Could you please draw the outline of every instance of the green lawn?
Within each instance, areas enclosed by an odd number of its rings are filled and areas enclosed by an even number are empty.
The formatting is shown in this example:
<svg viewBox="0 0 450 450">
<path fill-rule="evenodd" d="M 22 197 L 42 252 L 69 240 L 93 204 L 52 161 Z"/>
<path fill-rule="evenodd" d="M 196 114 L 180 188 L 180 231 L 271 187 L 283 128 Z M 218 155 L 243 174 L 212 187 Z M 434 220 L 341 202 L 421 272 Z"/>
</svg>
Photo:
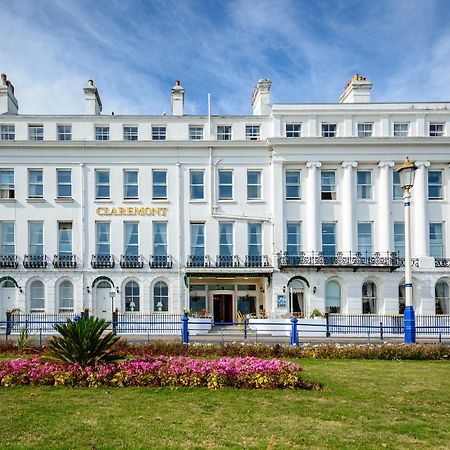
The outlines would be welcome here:
<svg viewBox="0 0 450 450">
<path fill-rule="evenodd" d="M 189 449 L 211 448 L 262 449 L 304 448 L 311 449 L 359 448 L 364 449 L 450 449 L 450 366 L 448 362 L 418 361 L 316 360 L 301 360 L 307 378 L 325 384 L 323 391 L 250 391 L 229 389 L 218 391 L 196 388 L 168 389 L 32 388 L 28 387 L 0 389 L 0 448 L 67 449 L 110 449 L 114 448 Z"/>
</svg>

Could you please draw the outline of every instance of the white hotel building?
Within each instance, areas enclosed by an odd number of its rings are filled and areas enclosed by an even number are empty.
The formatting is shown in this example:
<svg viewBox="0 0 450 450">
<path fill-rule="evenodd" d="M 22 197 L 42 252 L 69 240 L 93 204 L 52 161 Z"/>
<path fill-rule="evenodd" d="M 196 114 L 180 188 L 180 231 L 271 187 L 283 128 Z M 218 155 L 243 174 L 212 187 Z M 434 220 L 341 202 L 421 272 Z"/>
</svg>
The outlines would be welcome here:
<svg viewBox="0 0 450 450">
<path fill-rule="evenodd" d="M 257 82 L 252 99 L 252 116 L 193 116 L 184 114 L 184 90 L 177 81 L 172 91 L 172 115 L 148 116 L 101 115 L 102 105 L 97 89 L 90 80 L 84 89 L 85 115 L 20 115 L 12 84 L 2 74 L 0 86 L 0 321 L 7 311 L 59 313 L 90 310 L 91 314 L 110 319 L 112 310 L 146 313 L 188 311 L 220 321 L 236 320 L 241 313 L 272 317 L 309 316 L 313 309 L 343 314 L 397 314 L 402 311 L 403 295 L 404 214 L 401 188 L 394 169 L 408 156 L 418 165 L 412 196 L 412 210 L 414 306 L 417 314 L 448 314 L 450 275 L 450 115 L 448 103 L 371 103 L 370 98 L 371 82 L 355 74 L 336 104 L 271 104 L 269 79 Z"/>
</svg>

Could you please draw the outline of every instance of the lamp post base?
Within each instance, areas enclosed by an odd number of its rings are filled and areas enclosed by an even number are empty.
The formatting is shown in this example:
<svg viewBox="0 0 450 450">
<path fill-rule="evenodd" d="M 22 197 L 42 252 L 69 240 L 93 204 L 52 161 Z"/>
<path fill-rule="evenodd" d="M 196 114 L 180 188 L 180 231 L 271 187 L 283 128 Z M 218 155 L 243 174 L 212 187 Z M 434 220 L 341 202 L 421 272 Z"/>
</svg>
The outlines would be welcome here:
<svg viewBox="0 0 450 450">
<path fill-rule="evenodd" d="M 413 306 L 406 306 L 404 313 L 404 344 L 411 344 L 416 342 L 416 335 L 415 314 Z"/>
</svg>

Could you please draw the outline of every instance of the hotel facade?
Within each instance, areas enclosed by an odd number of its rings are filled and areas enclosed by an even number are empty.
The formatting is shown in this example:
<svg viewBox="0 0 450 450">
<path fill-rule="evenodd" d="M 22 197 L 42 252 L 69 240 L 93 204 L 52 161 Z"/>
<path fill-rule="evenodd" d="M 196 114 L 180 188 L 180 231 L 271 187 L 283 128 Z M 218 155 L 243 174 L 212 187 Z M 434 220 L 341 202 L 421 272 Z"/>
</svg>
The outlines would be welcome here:
<svg viewBox="0 0 450 450">
<path fill-rule="evenodd" d="M 190 313 L 219 322 L 237 321 L 242 314 L 257 317 L 308 317 L 313 310 L 342 314 L 398 314 L 403 312 L 404 238 L 403 193 L 395 170 L 407 156 L 418 165 L 412 196 L 412 241 L 414 306 L 417 314 L 449 314 L 450 249 L 450 114 L 447 103 L 371 103 L 371 82 L 355 74 L 336 104 L 271 104 L 269 79 L 257 82 L 252 97 L 252 116 L 193 116 L 184 114 L 184 90 L 178 81 L 171 92 L 172 115 L 150 116 L 101 115 L 102 99 L 91 80 L 84 89 L 85 115 L 20 115 L 13 85 L 4 74 L 0 78 L 0 321 L 8 311 L 78 314 L 87 309 L 94 315 L 110 319 L 114 309 L 124 313 Z"/>
</svg>

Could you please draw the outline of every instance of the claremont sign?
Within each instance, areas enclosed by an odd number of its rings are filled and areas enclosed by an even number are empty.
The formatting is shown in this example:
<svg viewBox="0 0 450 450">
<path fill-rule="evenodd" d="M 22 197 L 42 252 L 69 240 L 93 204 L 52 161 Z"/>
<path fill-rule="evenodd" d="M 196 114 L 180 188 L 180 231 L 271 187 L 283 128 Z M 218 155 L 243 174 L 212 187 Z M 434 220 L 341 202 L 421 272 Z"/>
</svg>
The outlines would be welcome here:
<svg viewBox="0 0 450 450">
<path fill-rule="evenodd" d="M 101 206 L 96 208 L 96 215 L 101 216 L 166 216 L 166 211 L 167 211 L 165 207 L 107 207 Z"/>
</svg>

